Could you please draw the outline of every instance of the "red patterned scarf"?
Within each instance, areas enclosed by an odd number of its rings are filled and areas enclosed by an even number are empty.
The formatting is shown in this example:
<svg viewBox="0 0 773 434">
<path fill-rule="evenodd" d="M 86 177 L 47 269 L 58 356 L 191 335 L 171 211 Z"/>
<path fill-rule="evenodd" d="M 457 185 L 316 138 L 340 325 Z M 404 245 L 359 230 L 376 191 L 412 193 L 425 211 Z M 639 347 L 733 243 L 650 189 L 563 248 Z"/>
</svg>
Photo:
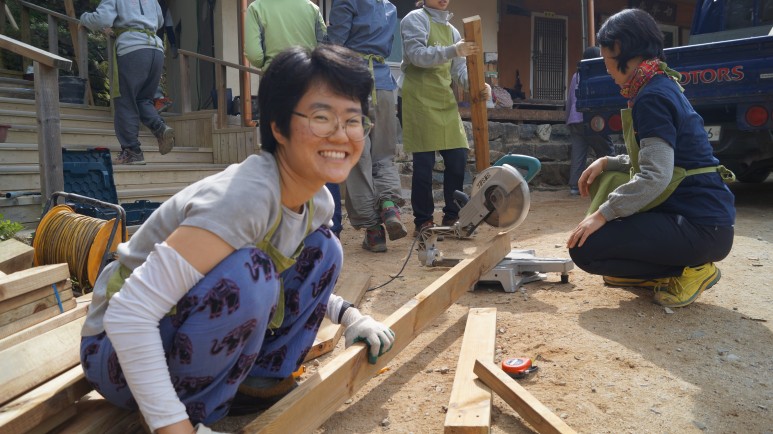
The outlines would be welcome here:
<svg viewBox="0 0 773 434">
<path fill-rule="evenodd" d="M 633 100 L 641 89 L 643 87 L 656 75 L 666 73 L 662 67 L 661 69 L 661 61 L 656 58 L 643 60 L 640 65 L 635 69 L 631 78 L 626 84 L 622 86 L 620 92 L 622 96 L 629 100 L 628 103 L 629 109 L 633 104 Z"/>
</svg>

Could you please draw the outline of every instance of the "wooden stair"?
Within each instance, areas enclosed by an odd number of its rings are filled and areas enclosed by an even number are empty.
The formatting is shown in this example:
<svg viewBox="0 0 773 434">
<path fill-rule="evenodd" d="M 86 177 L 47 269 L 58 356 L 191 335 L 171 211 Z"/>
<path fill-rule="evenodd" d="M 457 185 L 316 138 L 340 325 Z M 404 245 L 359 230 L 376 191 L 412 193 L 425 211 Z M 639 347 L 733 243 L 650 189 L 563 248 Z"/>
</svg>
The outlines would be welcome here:
<svg viewBox="0 0 773 434">
<path fill-rule="evenodd" d="M 176 130 L 176 145 L 169 154 L 160 155 L 155 137 L 143 126 L 139 136 L 147 165 L 113 165 L 114 177 L 119 203 L 133 202 L 137 200 L 163 201 L 190 184 L 222 170 L 228 164 L 216 164 L 213 152 L 213 141 L 223 134 L 214 134 L 215 112 L 210 110 L 190 113 L 182 115 L 164 114 L 165 122 Z M 33 99 L 9 97 L 6 89 L 19 90 L 12 85 L 22 86 L 26 80 L 0 77 L 0 119 L 11 126 L 5 143 L 0 143 L 0 214 L 6 219 L 18 222 L 33 230 L 37 224 L 45 200 L 39 195 L 24 195 L 7 199 L 4 194 L 10 192 L 31 193 L 40 192 L 40 178 L 38 156 L 38 134 L 35 103 Z M 114 155 L 121 150 L 113 129 L 113 117 L 109 108 L 60 103 L 62 147 L 69 150 L 83 150 L 96 147 L 107 148 Z"/>
</svg>

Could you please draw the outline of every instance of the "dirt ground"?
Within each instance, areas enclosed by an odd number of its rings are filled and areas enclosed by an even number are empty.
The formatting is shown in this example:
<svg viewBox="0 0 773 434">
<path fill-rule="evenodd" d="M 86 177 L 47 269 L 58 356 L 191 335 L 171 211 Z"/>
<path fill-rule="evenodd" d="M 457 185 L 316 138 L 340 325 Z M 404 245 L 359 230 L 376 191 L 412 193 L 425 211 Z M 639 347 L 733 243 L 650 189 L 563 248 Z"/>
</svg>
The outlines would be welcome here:
<svg viewBox="0 0 773 434">
<path fill-rule="evenodd" d="M 567 284 L 561 284 L 559 274 L 549 273 L 546 281 L 527 283 L 525 292 L 506 293 L 499 287 L 478 288 L 462 297 L 390 362 L 388 371 L 371 380 L 319 428 L 317 433 L 442 433 L 469 307 L 496 307 L 497 331 L 495 362 L 515 356 L 529 356 L 540 369 L 519 383 L 578 433 L 773 433 L 773 176 L 765 184 L 735 184 L 738 213 L 735 244 L 728 258 L 718 264 L 723 278 L 689 307 L 669 311 L 652 303 L 651 291 L 604 287 L 601 278 L 574 268 Z M 569 258 L 565 245 L 568 232 L 582 219 L 587 200 L 569 196 L 566 191 L 533 191 L 530 214 L 520 227 L 511 232 L 513 249 L 535 249 L 538 256 Z M 400 277 L 389 285 L 366 293 L 360 309 L 382 320 L 442 275 L 446 269 L 421 267 L 414 251 Z M 373 287 L 399 271 L 409 252 L 411 238 L 388 243 L 388 253 L 373 254 L 359 247 L 364 234 L 346 225 L 342 237 L 346 257 L 341 279 L 354 272 L 371 272 Z M 494 394 L 491 433 L 528 433 L 535 432 L 502 399 Z M 447 239 L 439 244 L 447 257 L 462 257 L 490 239 L 496 233 L 486 226 L 471 240 Z M 213 428 L 236 430 L 255 416 L 222 420 Z M 321 365 L 341 351 L 342 341 L 333 353 L 318 359 Z M 303 379 L 313 374 L 318 365 L 312 361 Z M 412 230 L 410 212 L 403 219 Z"/>
</svg>

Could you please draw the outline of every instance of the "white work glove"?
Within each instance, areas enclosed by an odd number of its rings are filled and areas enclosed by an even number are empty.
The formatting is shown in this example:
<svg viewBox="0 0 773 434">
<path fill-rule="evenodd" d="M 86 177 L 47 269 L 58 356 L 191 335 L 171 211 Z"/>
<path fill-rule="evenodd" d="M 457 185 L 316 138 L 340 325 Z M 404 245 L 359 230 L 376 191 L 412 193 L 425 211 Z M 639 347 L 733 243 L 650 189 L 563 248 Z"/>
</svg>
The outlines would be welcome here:
<svg viewBox="0 0 773 434">
<path fill-rule="evenodd" d="M 226 433 L 216 432 L 207 427 L 204 424 L 200 423 L 196 425 L 196 429 L 195 433 L 198 434 L 228 434 Z"/>
<path fill-rule="evenodd" d="M 368 358 L 369 364 L 375 364 L 379 356 L 387 352 L 391 349 L 395 339 L 395 335 L 392 330 L 368 315 L 363 316 L 357 308 L 351 307 L 345 311 L 341 322 L 346 328 L 344 334 L 346 348 L 357 342 L 365 342 L 369 349 Z"/>
<path fill-rule="evenodd" d="M 462 39 L 455 43 L 454 46 L 458 57 L 465 57 L 476 54 L 480 53 L 480 48 L 473 42 L 466 42 Z"/>
</svg>

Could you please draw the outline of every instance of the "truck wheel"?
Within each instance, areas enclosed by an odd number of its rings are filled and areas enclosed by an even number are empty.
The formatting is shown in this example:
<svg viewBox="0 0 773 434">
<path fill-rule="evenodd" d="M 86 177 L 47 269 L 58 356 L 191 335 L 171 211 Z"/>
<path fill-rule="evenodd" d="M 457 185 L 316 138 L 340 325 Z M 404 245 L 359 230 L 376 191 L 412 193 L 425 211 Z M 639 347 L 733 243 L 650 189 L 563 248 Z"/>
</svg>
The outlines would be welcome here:
<svg viewBox="0 0 773 434">
<path fill-rule="evenodd" d="M 767 168 L 758 168 L 760 169 L 749 170 L 741 173 L 737 173 L 736 176 L 739 181 L 746 183 L 761 183 L 765 181 L 771 173 L 771 169 Z"/>
</svg>

